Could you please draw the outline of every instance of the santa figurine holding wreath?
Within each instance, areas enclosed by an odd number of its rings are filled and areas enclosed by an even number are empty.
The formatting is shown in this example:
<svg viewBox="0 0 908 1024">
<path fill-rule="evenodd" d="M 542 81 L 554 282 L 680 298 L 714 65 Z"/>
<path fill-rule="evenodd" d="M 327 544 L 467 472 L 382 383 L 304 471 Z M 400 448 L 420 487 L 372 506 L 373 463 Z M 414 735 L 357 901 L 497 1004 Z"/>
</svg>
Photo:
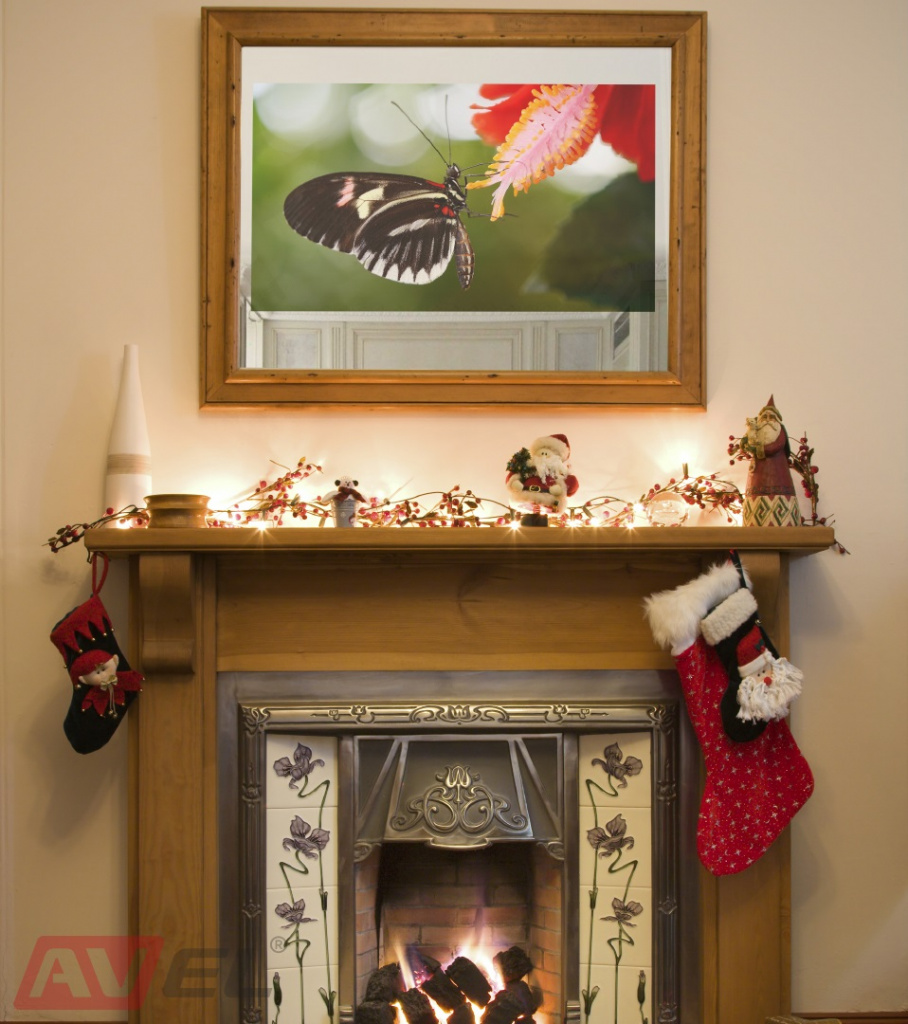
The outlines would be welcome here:
<svg viewBox="0 0 908 1024">
<path fill-rule="evenodd" d="M 789 458 L 791 450 L 787 433 L 782 421 L 782 417 L 771 396 L 757 416 L 747 419 L 747 430 L 741 446 L 751 459 L 743 507 L 743 525 L 748 526 L 798 526 L 801 522 L 799 507 L 791 474 Z"/>
<path fill-rule="evenodd" d="M 506 485 L 513 499 L 522 504 L 531 506 L 538 511 L 539 507 L 559 512 L 563 511 L 569 498 L 577 492 L 579 485 L 577 477 L 572 474 L 570 468 L 570 445 L 565 434 L 553 434 L 537 438 L 528 448 L 523 448 L 512 456 L 507 465 Z"/>
</svg>

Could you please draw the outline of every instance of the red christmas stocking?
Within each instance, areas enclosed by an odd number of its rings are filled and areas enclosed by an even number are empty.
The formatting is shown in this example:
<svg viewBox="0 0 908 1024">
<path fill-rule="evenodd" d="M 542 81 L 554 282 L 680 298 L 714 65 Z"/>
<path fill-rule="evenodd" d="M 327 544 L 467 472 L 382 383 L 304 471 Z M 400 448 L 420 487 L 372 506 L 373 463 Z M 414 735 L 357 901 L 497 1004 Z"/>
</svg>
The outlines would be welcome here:
<svg viewBox="0 0 908 1024">
<path fill-rule="evenodd" d="M 697 848 L 702 863 L 715 876 L 740 872 L 762 856 L 814 790 L 812 773 L 783 719 L 770 719 L 751 740 L 733 740 L 723 724 L 722 704 L 731 685 L 737 691 L 741 678 L 732 679 L 715 648 L 709 645 L 699 631 L 702 620 L 741 588 L 741 578 L 732 564 L 714 568 L 690 583 L 652 597 L 647 601 L 647 614 L 657 642 L 670 647 L 679 673 L 687 709 L 705 760 L 706 780 L 698 821 Z"/>
</svg>

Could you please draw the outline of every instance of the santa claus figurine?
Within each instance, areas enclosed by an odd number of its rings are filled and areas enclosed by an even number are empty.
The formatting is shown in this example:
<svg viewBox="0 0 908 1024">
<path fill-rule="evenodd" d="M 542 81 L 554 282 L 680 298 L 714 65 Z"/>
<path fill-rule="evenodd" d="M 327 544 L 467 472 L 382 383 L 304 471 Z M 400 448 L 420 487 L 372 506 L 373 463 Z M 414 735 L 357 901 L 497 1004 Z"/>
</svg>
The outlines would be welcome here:
<svg viewBox="0 0 908 1024">
<path fill-rule="evenodd" d="M 560 433 L 537 438 L 528 449 L 523 448 L 512 456 L 507 465 L 506 484 L 514 501 L 533 507 L 532 511 L 539 513 L 541 508 L 562 512 L 566 506 L 567 499 L 576 493 L 580 483 L 570 471 L 570 447 L 567 437 Z"/>
<path fill-rule="evenodd" d="M 787 433 L 783 425 L 782 418 L 772 396 L 756 417 L 747 419 L 747 430 L 744 441 L 751 458 L 743 508 L 743 525 L 748 526 L 798 526 L 801 521 L 800 512 L 789 464 L 790 448 Z"/>
</svg>

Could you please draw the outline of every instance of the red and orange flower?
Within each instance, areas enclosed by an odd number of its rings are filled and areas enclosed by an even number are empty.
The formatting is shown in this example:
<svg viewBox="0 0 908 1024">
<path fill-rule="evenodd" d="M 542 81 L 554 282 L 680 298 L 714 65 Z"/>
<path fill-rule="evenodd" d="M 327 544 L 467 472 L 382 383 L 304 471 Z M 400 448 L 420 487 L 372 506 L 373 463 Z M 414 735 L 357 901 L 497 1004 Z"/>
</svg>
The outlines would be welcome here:
<svg viewBox="0 0 908 1024">
<path fill-rule="evenodd" d="M 485 99 L 496 101 L 490 107 L 478 108 L 472 119 L 473 126 L 484 141 L 499 145 L 486 178 L 469 184 L 470 189 L 497 185 L 492 204 L 492 220 L 504 215 L 504 195 L 510 187 L 516 194 L 577 160 L 587 152 L 597 135 L 621 156 L 635 164 L 641 181 L 652 181 L 655 177 L 655 85 L 508 85 L 484 84 L 479 91 Z"/>
</svg>

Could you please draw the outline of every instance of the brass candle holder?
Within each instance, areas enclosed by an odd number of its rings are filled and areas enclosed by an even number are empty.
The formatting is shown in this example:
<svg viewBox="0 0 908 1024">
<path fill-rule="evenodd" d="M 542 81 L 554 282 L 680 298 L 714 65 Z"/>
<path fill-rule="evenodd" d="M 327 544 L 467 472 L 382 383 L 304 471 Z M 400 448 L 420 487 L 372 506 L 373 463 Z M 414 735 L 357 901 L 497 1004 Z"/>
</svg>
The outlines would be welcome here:
<svg viewBox="0 0 908 1024">
<path fill-rule="evenodd" d="M 149 514 L 148 528 L 205 528 L 207 523 L 209 496 L 192 494 L 158 494 L 145 497 L 146 507 Z"/>
</svg>

